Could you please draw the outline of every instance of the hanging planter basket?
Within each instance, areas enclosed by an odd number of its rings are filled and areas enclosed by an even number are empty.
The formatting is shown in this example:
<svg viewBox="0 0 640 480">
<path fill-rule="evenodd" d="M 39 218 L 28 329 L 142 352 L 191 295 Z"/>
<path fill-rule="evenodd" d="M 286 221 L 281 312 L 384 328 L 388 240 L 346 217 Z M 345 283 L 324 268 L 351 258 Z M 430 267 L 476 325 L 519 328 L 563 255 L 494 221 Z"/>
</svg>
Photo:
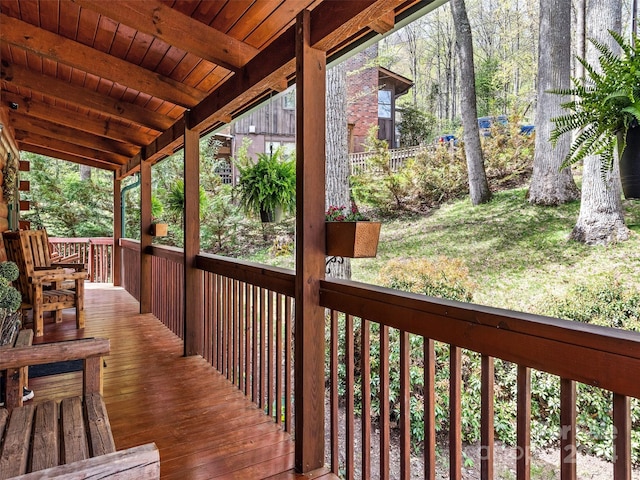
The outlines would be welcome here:
<svg viewBox="0 0 640 480">
<path fill-rule="evenodd" d="M 623 192 L 627 199 L 640 199 L 640 126 L 635 126 L 628 129 L 626 140 L 626 147 L 619 161 L 620 169 L 620 174 Z"/>
<path fill-rule="evenodd" d="M 281 206 L 279 206 L 271 210 L 261 209 L 260 211 L 260 215 L 262 223 L 277 223 L 281 221 L 283 214 L 283 210 Z"/>
<path fill-rule="evenodd" d="M 325 222 L 326 230 L 326 254 L 329 256 L 355 258 L 362 258 L 375 257 L 377 252 L 381 223 L 368 221 L 357 221 L 355 222 Z"/>
</svg>

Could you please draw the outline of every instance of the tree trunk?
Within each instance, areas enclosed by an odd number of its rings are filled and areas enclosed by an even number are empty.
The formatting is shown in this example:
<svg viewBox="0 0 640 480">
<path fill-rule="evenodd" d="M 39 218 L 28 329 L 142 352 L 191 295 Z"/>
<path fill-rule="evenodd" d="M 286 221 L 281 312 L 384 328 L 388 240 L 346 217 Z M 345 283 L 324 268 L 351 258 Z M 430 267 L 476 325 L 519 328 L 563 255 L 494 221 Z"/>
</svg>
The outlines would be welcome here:
<svg viewBox="0 0 640 480">
<path fill-rule="evenodd" d="M 350 208 L 351 204 L 349 182 L 350 169 L 349 165 L 348 144 L 346 78 L 347 74 L 345 66 L 342 62 L 327 70 L 326 125 L 326 190 L 325 195 L 326 207 L 332 206 L 343 206 Z M 335 278 L 351 278 L 350 260 L 345 258 L 343 263 L 337 262 L 330 263 L 328 274 Z"/>
<path fill-rule="evenodd" d="M 460 62 L 461 78 L 461 106 L 464 135 L 464 147 L 468 170 L 470 197 L 473 206 L 489 201 L 491 196 L 486 176 L 477 120 L 477 112 L 473 55 L 472 35 L 464 0 L 450 0 L 452 14 L 456 31 L 457 49 Z"/>
<path fill-rule="evenodd" d="M 571 24 L 570 5 L 569 1 L 548 0 L 540 0 L 538 75 L 538 99 L 535 123 L 536 127 L 535 148 L 532 179 L 528 197 L 531 203 L 542 205 L 559 205 L 579 198 L 580 193 L 574 182 L 570 167 L 560 171 L 560 167 L 569 151 L 571 138 L 567 135 L 561 136 L 554 149 L 549 140 L 553 124 L 551 119 L 566 113 L 560 104 L 567 99 L 547 92 L 553 89 L 567 89 L 570 85 L 570 50 Z"/>
<path fill-rule="evenodd" d="M 91 179 L 91 167 L 83 165 L 80 165 L 80 180 L 82 181 L 86 181 Z"/>
<path fill-rule="evenodd" d="M 601 159 L 597 156 L 591 156 L 584 159 L 581 205 L 579 217 L 570 238 L 592 245 L 605 245 L 619 241 L 623 241 L 629 239 L 629 231 L 625 224 L 621 200 L 621 188 L 618 161 L 613 162 L 613 169 L 603 176 L 601 172 Z M 608 32 L 610 30 L 621 32 L 621 17 L 622 7 L 621 0 L 590 0 L 587 5 L 587 36 L 608 45 L 615 52 L 619 52 L 619 47 Z M 594 66 L 598 65 L 598 52 L 590 42 L 587 46 L 587 62 Z"/>
</svg>

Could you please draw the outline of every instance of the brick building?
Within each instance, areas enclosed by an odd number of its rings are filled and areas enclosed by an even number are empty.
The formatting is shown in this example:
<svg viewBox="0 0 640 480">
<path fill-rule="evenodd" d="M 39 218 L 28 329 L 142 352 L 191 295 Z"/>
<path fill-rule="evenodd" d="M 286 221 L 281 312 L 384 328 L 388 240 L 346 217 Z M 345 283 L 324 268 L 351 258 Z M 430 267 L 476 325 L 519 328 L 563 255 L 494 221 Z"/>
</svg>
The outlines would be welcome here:
<svg viewBox="0 0 640 480">
<path fill-rule="evenodd" d="M 378 138 L 387 140 L 389 148 L 398 148 L 398 141 L 396 130 L 396 99 L 402 95 L 406 94 L 413 85 L 412 81 L 387 69 L 377 65 L 378 45 L 374 44 L 362 52 L 347 60 L 347 96 L 348 100 L 347 113 L 349 128 L 349 153 L 364 152 L 364 142 L 370 128 L 377 124 L 379 128 L 378 133 Z"/>
</svg>

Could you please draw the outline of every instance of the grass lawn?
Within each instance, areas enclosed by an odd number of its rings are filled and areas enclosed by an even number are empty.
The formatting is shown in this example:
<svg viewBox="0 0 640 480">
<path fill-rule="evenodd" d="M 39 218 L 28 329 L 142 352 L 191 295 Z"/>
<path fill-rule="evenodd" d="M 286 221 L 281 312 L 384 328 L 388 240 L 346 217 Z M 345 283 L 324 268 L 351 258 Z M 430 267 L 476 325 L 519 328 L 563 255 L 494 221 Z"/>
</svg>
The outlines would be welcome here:
<svg viewBox="0 0 640 480">
<path fill-rule="evenodd" d="M 464 260 L 477 287 L 472 300 L 476 303 L 522 311 L 538 313 L 542 301 L 553 296 L 563 296 L 569 286 L 609 275 L 627 285 L 640 286 L 640 201 L 624 201 L 626 223 L 633 232 L 629 241 L 606 247 L 587 246 L 567 239 L 579 214 L 579 201 L 557 207 L 543 207 L 530 205 L 525 198 L 526 188 L 497 192 L 490 203 L 473 207 L 467 198 L 447 204 L 427 215 L 408 214 L 383 221 L 378 256 L 374 259 L 357 259 L 352 261 L 353 280 L 376 284 L 378 270 L 391 258 L 435 258 L 442 256 Z M 292 259 L 286 257 L 270 258 L 264 253 L 253 260 L 292 268 Z"/>
</svg>

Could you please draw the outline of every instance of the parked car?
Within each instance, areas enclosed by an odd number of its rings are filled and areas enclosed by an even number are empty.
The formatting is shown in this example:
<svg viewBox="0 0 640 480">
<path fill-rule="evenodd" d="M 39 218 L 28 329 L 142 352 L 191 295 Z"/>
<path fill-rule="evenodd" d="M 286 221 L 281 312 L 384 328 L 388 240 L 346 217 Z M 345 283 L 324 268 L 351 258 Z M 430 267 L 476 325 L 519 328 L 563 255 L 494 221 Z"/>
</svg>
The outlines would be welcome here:
<svg viewBox="0 0 640 480">
<path fill-rule="evenodd" d="M 530 124 L 520 125 L 520 134 L 525 135 L 532 135 L 535 131 L 535 126 Z"/>
<path fill-rule="evenodd" d="M 452 144 L 457 147 L 458 141 L 457 137 L 453 134 L 442 134 L 444 135 L 440 135 L 437 139 L 437 143 L 441 145 L 450 145 Z"/>
</svg>

